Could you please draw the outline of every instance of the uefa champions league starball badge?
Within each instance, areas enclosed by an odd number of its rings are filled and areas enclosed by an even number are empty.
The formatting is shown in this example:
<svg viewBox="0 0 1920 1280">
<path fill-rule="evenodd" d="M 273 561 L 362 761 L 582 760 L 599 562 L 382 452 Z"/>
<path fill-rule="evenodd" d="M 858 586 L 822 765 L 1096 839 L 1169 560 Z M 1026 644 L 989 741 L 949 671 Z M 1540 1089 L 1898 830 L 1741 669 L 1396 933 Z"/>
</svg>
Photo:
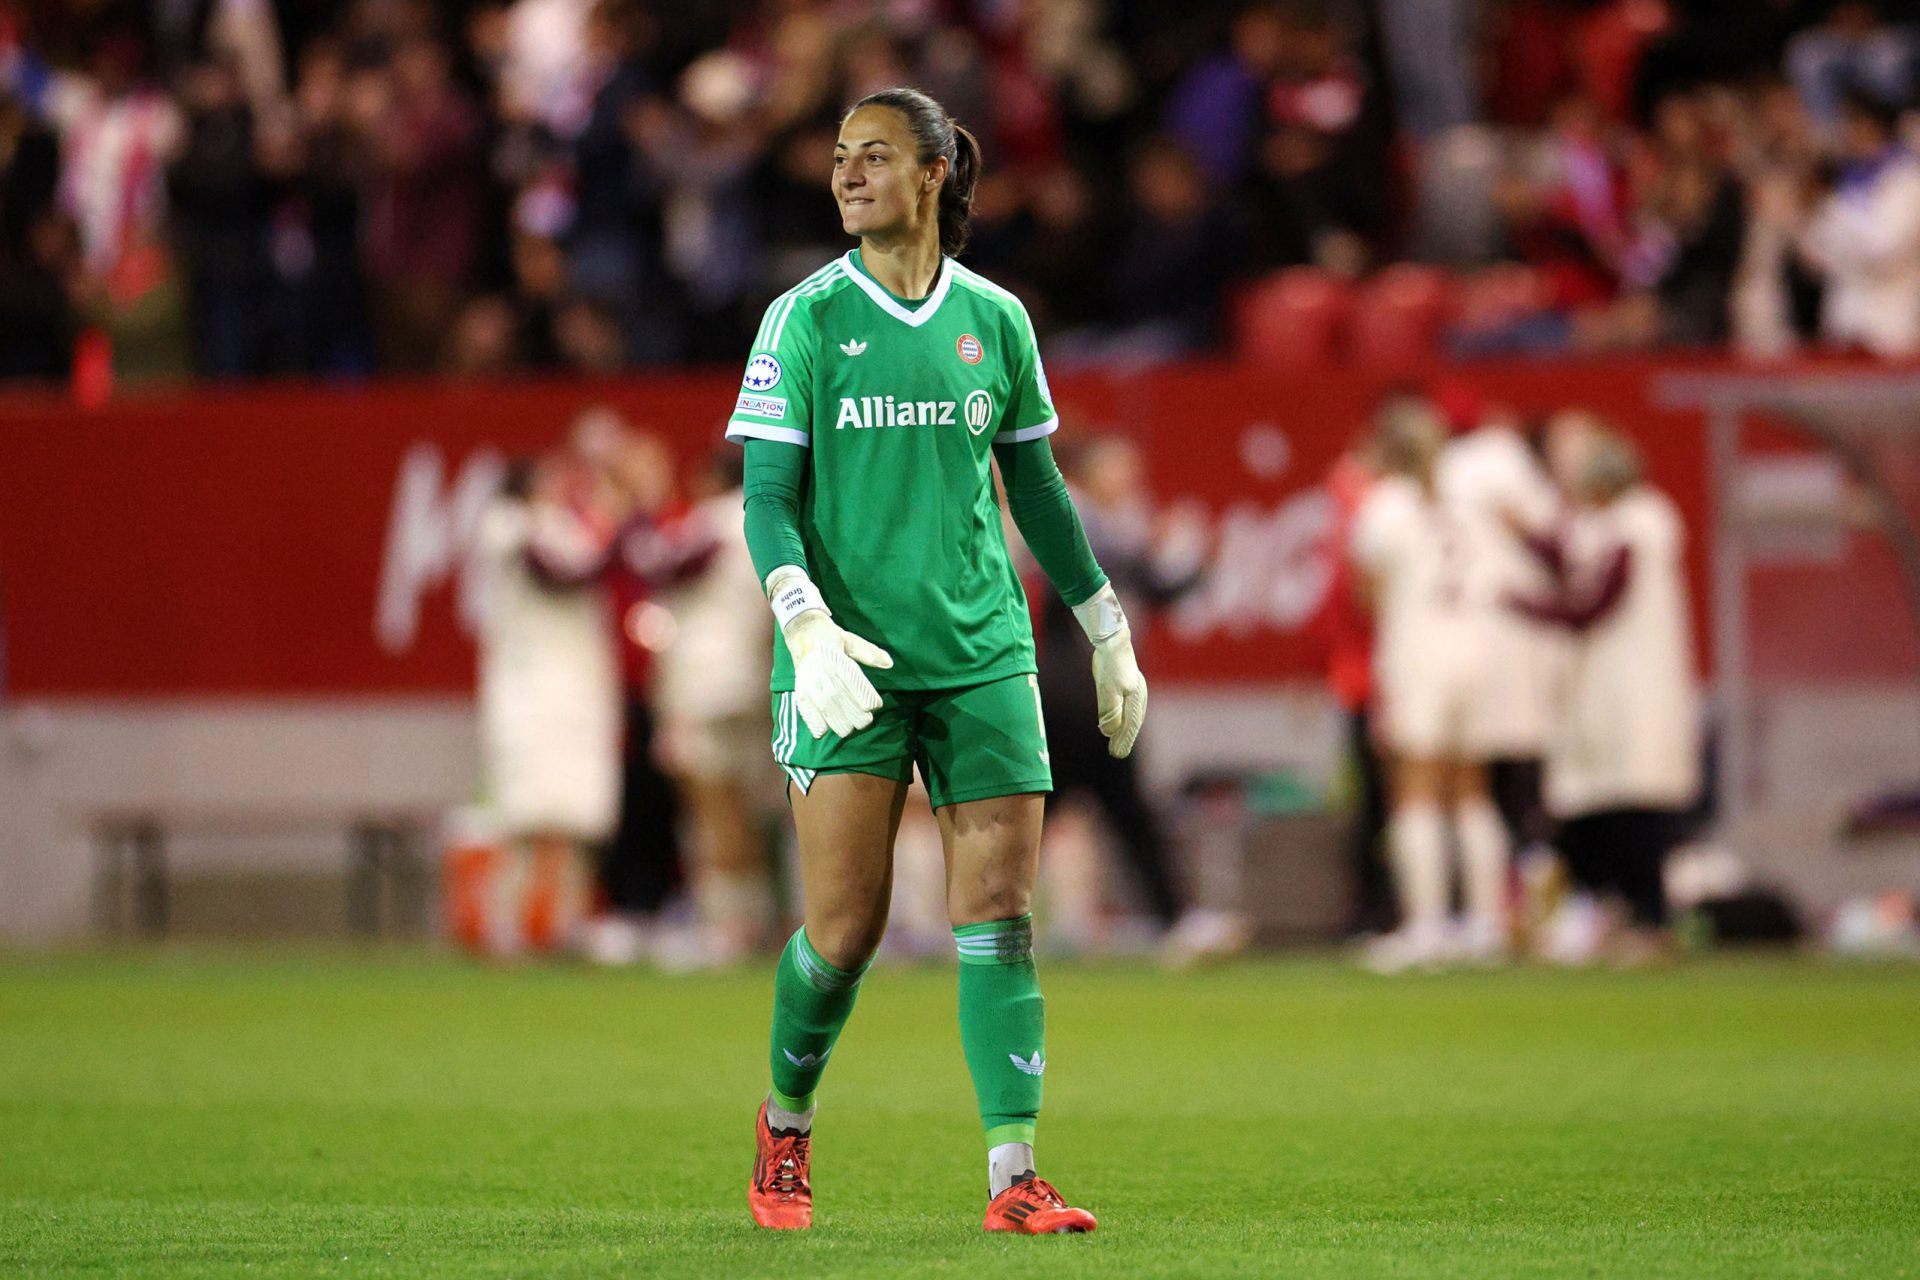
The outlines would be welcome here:
<svg viewBox="0 0 1920 1280">
<path fill-rule="evenodd" d="M 760 353 L 753 356 L 748 363 L 743 383 L 746 389 L 757 392 L 769 391 L 780 382 L 783 371 L 779 362 L 772 354 Z"/>
</svg>

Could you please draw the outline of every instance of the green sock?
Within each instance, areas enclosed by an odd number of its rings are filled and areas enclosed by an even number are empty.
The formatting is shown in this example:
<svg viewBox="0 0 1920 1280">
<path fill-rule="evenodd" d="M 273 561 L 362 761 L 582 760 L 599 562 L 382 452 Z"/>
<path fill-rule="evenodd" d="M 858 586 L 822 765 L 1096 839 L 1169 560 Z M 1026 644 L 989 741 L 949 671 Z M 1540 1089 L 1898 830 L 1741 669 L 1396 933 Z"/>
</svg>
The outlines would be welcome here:
<svg viewBox="0 0 1920 1280">
<path fill-rule="evenodd" d="M 813 1096 L 835 1042 L 851 1014 L 866 967 L 854 972 L 843 971 L 824 960 L 808 941 L 803 927 L 792 936 L 777 965 L 771 1043 L 773 1101 L 784 1110 L 803 1113 L 813 1106 Z"/>
<path fill-rule="evenodd" d="M 1031 915 L 964 926 L 954 929 L 959 961 L 959 1018 L 963 1050 L 974 1085 L 989 1149 L 1005 1143 L 1033 1144 L 1042 1095 L 1044 1006 L 1033 958 Z"/>
</svg>

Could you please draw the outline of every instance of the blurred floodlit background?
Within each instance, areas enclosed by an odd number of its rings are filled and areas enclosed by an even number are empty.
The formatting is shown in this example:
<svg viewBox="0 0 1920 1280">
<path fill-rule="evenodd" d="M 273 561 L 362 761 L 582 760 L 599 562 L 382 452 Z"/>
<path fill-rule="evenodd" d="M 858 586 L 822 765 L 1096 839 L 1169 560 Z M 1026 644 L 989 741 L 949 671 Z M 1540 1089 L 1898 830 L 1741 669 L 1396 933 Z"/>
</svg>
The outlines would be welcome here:
<svg viewBox="0 0 1920 1280">
<path fill-rule="evenodd" d="M 1154 706 L 1136 774 L 1062 751 L 1042 887 L 1042 936 L 1056 950 L 1203 953 L 1386 933 L 1405 912 L 1384 845 L 1395 755 L 1381 739 L 1365 563 L 1351 536 L 1405 413 L 1430 415 L 1444 488 L 1495 541 L 1491 610 L 1528 596 L 1546 655 L 1505 665 L 1480 704 L 1533 722 L 1486 748 L 1513 863 L 1502 881 L 1504 947 L 1574 962 L 1751 939 L 1912 953 L 1920 849 L 1920 157 L 1913 152 L 1920 13 L 1859 0 L 1307 0 L 1277 4 L 596 2 L 588 0 L 0 4 L 0 943 L 209 936 L 441 938 L 496 953 L 556 949 L 673 969 L 737 962 L 778 938 L 795 902 L 764 687 L 768 623 L 739 544 L 737 474 L 718 432 L 766 301 L 846 247 L 824 186 L 840 105 L 878 86 L 919 84 L 980 135 L 987 153 L 968 264 L 1019 293 L 1035 318 L 1065 423 L 1057 442 L 1099 551 L 1137 603 Z M 936 835 L 920 820 L 905 829 L 892 946 L 909 954 L 943 945 Z M 1036 607 L 1055 740 L 1079 726 L 1076 636 Z M 1627 490 L 1672 513 L 1673 539 L 1605 514 Z M 1529 579 L 1528 540 L 1555 544 L 1580 573 Z M 1645 589 L 1664 593 L 1665 620 L 1621 640 Z"/>
</svg>

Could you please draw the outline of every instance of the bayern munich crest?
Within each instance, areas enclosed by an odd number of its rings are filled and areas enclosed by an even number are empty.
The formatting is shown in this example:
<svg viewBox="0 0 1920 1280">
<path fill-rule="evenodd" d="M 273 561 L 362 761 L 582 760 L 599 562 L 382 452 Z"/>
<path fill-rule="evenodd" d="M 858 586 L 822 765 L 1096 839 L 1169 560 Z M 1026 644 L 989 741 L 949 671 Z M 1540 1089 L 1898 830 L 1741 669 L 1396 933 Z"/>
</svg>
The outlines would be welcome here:
<svg viewBox="0 0 1920 1280">
<path fill-rule="evenodd" d="M 968 332 L 960 336 L 956 345 L 958 355 L 968 365 L 978 365 L 984 359 L 984 349 L 978 338 Z"/>
</svg>

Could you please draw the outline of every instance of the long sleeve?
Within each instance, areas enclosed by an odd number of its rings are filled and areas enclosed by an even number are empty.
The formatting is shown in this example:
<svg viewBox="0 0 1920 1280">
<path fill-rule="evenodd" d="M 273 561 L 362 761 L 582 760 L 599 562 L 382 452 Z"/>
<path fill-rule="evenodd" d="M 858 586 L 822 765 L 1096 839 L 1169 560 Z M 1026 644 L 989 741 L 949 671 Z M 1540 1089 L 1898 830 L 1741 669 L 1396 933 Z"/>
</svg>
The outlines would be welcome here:
<svg viewBox="0 0 1920 1280">
<path fill-rule="evenodd" d="M 1512 533 L 1519 546 L 1533 557 L 1538 564 L 1548 573 L 1556 584 L 1563 584 L 1567 574 L 1564 549 L 1559 538 L 1553 534 L 1515 528 Z"/>
<path fill-rule="evenodd" d="M 1583 598 L 1573 599 L 1564 595 L 1548 599 L 1529 598 L 1510 594 L 1505 601 L 1509 609 L 1535 621 L 1583 632 L 1591 628 L 1613 611 L 1625 596 L 1633 570 L 1632 548 L 1621 546 L 1614 551 L 1599 574 L 1593 587 Z"/>
<path fill-rule="evenodd" d="M 662 522 L 650 514 L 631 518 L 615 537 L 616 559 L 651 590 L 661 590 L 679 585 L 703 573 L 712 562 L 720 547 L 719 541 L 695 513 L 670 521 Z"/>
<path fill-rule="evenodd" d="M 1006 487 L 1008 511 L 1038 562 L 1068 607 L 1080 605 L 1108 582 L 1093 554 L 1047 440 L 1044 435 L 993 447 Z"/>
<path fill-rule="evenodd" d="M 762 438 L 744 439 L 744 502 L 745 536 L 753 565 L 762 583 L 774 569 L 787 564 L 807 569 L 806 554 L 800 532 L 800 502 L 809 458 L 805 446 Z"/>
<path fill-rule="evenodd" d="M 524 517 L 524 563 L 537 582 L 551 590 L 569 590 L 587 585 L 603 576 L 614 554 L 613 541 L 578 512 L 560 504 L 544 502 L 529 504 Z"/>
</svg>

